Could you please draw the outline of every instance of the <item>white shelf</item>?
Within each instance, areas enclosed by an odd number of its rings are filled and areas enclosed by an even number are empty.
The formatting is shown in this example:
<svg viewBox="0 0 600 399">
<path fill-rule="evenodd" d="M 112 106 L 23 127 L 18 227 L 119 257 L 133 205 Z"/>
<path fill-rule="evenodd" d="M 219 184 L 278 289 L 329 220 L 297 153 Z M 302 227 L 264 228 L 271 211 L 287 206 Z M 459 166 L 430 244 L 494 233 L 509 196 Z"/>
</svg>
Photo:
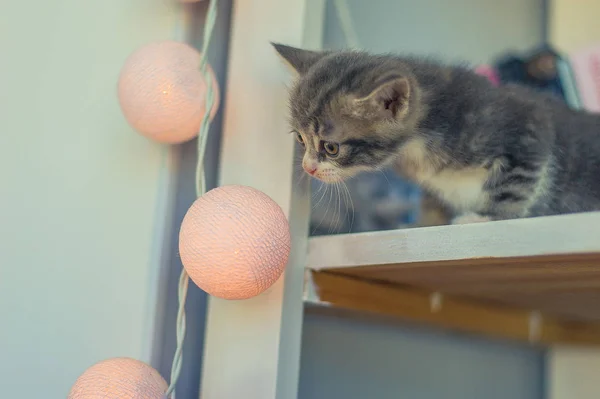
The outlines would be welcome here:
<svg viewBox="0 0 600 399">
<path fill-rule="evenodd" d="M 600 212 L 587 213 L 449 226 L 442 226 L 341 235 L 313 237 L 309 240 L 308 267 L 314 270 L 424 262 L 469 261 L 480 258 L 503 258 L 600 253 Z"/>
<path fill-rule="evenodd" d="M 308 264 L 310 282 L 305 300 L 360 311 L 364 311 L 476 333 L 530 341 L 532 334 L 542 343 L 567 343 L 600 344 L 600 212 L 473 224 L 318 237 L 309 240 Z"/>
</svg>

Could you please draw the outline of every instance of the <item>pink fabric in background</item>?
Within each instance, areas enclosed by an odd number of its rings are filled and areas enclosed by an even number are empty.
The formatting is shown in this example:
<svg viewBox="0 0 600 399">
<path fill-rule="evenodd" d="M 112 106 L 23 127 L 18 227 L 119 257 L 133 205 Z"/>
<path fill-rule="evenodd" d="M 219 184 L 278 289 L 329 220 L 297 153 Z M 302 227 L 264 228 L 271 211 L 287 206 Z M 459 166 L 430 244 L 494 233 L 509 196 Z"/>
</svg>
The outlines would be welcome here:
<svg viewBox="0 0 600 399">
<path fill-rule="evenodd" d="M 600 112 L 600 46 L 594 46 L 570 54 L 569 59 L 583 108 L 591 112 Z"/>
<path fill-rule="evenodd" d="M 497 86 L 500 85 L 500 80 L 494 68 L 488 65 L 481 65 L 475 69 L 475 72 L 480 75 L 487 77 L 493 84 Z"/>
</svg>

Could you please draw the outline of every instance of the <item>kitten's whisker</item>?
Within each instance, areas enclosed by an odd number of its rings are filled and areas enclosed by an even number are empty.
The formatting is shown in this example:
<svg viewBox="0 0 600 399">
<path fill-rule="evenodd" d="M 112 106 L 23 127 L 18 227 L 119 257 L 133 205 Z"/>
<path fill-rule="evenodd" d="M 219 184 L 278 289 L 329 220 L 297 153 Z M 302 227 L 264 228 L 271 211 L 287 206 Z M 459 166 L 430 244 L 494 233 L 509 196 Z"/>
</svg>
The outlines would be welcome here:
<svg viewBox="0 0 600 399">
<path fill-rule="evenodd" d="M 311 197 L 311 212 L 316 210 L 316 209 L 320 204 L 325 194 L 326 189 L 324 189 L 322 185 L 317 190 Z M 316 200 L 316 199 L 319 194 L 320 192 L 320 196 L 318 200 Z"/>
<path fill-rule="evenodd" d="M 337 186 L 334 182 L 332 187 L 333 187 L 329 205 L 332 209 L 332 217 L 331 222 L 328 229 L 328 234 L 332 234 L 334 232 L 335 228 L 336 221 L 335 217 L 337 216 L 336 213 L 336 208 L 335 206 L 331 206 L 331 204 L 334 199 L 334 195 L 336 194 Z"/>
<path fill-rule="evenodd" d="M 336 214 L 335 217 L 335 222 L 331 227 L 331 233 L 334 233 L 339 232 L 340 228 L 340 223 L 341 211 L 340 190 L 340 184 L 339 182 L 335 182 L 335 189 L 337 197 L 337 203 L 335 209 Z"/>
<path fill-rule="evenodd" d="M 332 188 L 333 186 L 332 193 L 328 206 L 331 206 L 331 201 L 333 198 L 334 193 L 337 188 L 337 187 L 336 183 L 333 183 Z M 333 230 L 334 221 L 333 220 L 328 229 L 328 234 L 332 234 Z M 334 214 L 333 217 L 337 216 L 335 214 L 336 210 L 334 206 L 333 210 Z"/>
<path fill-rule="evenodd" d="M 347 197 L 348 196 L 347 192 L 347 188 L 345 183 L 343 180 L 340 184 L 341 188 L 341 200 L 343 204 L 345 210 L 345 214 L 343 218 L 343 221 L 346 226 L 347 222 L 351 219 L 349 219 L 349 205 Z"/>
<path fill-rule="evenodd" d="M 336 229 L 337 227 L 337 232 L 341 231 L 342 224 L 342 220 L 341 213 L 342 209 L 341 188 L 341 183 L 337 181 L 336 186 L 337 186 L 338 200 L 337 224 Z"/>
<path fill-rule="evenodd" d="M 320 185 L 316 191 L 311 193 L 311 201 L 318 195 L 321 190 L 323 190 L 323 185 Z"/>
<path fill-rule="evenodd" d="M 330 192 L 329 199 L 327 205 L 327 210 L 326 208 L 325 216 L 328 214 L 329 210 L 333 209 L 331 205 L 333 200 L 334 195 L 334 191 L 333 189 L 328 191 Z M 330 222 L 330 227 L 328 228 L 331 228 L 331 224 Z"/>
<path fill-rule="evenodd" d="M 320 192 L 322 191 L 320 190 L 323 190 L 325 185 L 317 181 L 318 185 L 318 187 L 316 191 L 314 192 L 315 196 Z"/>
<path fill-rule="evenodd" d="M 312 206 L 313 211 L 321 202 L 324 198 L 326 194 L 329 187 L 325 184 L 321 184 L 321 185 L 318 191 L 317 192 L 323 189 L 324 187 L 323 193 L 322 193 L 320 198 L 317 203 Z"/>
<path fill-rule="evenodd" d="M 321 225 L 325 219 L 329 210 L 329 206 L 327 206 L 324 214 L 321 220 L 313 230 L 313 234 L 316 232 Z M 329 193 L 329 186 L 324 184 L 325 188 L 322 198 L 324 198 L 325 195 L 328 191 Z M 329 198 L 330 198 L 329 203 L 331 202 L 331 194 Z"/>
<path fill-rule="evenodd" d="M 294 168 L 295 166 L 294 175 L 298 176 L 298 177 L 295 181 L 296 188 L 300 189 L 300 185 L 305 183 L 305 179 L 309 177 L 305 172 L 302 166 L 301 161 L 299 162 L 294 162 Z"/>
<path fill-rule="evenodd" d="M 297 189 L 300 189 L 301 184 L 305 183 L 303 182 L 304 176 L 302 175 L 300 175 L 298 179 L 295 180 L 295 184 Z"/>
<path fill-rule="evenodd" d="M 351 205 L 351 220 L 349 232 L 350 234 L 352 231 L 355 215 L 355 210 L 354 205 L 349 188 L 345 182 L 343 182 L 344 187 L 346 191 L 347 195 Z"/>
<path fill-rule="evenodd" d="M 377 168 L 376 166 L 376 170 L 380 172 L 384 177 L 387 182 L 390 189 L 392 189 L 392 185 L 387 176 L 385 172 L 381 167 L 382 166 L 378 166 Z"/>
</svg>

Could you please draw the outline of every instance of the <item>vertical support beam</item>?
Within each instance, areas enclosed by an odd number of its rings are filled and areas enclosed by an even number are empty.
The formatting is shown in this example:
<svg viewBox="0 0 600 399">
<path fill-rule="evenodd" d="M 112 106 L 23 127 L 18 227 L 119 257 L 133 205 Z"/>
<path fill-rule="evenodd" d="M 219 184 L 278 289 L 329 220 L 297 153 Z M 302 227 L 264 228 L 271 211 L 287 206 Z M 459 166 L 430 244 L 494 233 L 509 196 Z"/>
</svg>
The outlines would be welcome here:
<svg viewBox="0 0 600 399">
<path fill-rule="evenodd" d="M 546 362 L 546 369 L 547 399 L 600 399 L 600 349 L 582 348 L 554 347 L 549 350 Z M 597 22 L 597 16 L 600 11 L 600 4 L 595 0 L 583 0 L 574 2 L 567 0 L 547 0 L 548 12 L 548 41 L 560 51 L 569 52 L 576 51 L 580 48 L 590 45 L 600 39 L 600 26 Z"/>
<path fill-rule="evenodd" d="M 600 39 L 600 25 L 597 20 L 598 13 L 600 13 L 600 3 L 596 0 L 580 0 L 576 1 L 568 0 L 547 0 L 548 14 L 548 41 L 559 50 L 567 53 L 580 50 L 582 48 L 596 44 Z"/>
<path fill-rule="evenodd" d="M 242 184 L 252 186 L 271 196 L 286 212 L 291 225 L 292 239 L 292 253 L 284 275 L 269 291 L 255 298 L 243 301 L 227 301 L 216 298 L 209 298 L 200 398 L 205 399 L 295 399 L 297 395 L 303 311 L 302 297 L 307 249 L 309 211 L 308 178 L 301 185 L 294 176 L 295 141 L 286 134 L 287 93 L 286 84 L 291 77 L 270 45 L 270 41 L 314 48 L 321 47 L 325 0 L 239 0 L 234 3 L 225 107 L 220 176 L 220 184 Z"/>
<path fill-rule="evenodd" d="M 585 348 L 555 347 L 549 350 L 546 362 L 546 385 L 547 399 L 596 399 L 600 398 L 600 350 L 595 348 Z"/>
</svg>

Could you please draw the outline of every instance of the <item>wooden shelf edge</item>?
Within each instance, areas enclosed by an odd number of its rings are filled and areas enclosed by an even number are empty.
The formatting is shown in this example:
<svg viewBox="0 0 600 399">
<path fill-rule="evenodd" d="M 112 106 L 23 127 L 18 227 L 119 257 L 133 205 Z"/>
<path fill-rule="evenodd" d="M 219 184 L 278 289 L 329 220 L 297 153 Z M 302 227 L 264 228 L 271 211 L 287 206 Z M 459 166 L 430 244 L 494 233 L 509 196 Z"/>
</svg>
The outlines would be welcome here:
<svg viewBox="0 0 600 399">
<path fill-rule="evenodd" d="M 600 253 L 600 211 L 575 214 L 471 224 L 430 227 L 363 233 L 313 237 L 309 241 L 307 267 L 316 270 L 405 263 L 446 262 L 487 262 L 499 259 L 581 254 Z"/>
<path fill-rule="evenodd" d="M 307 277 L 310 281 L 306 299 L 312 301 L 348 310 L 371 313 L 451 330 L 482 335 L 497 338 L 528 342 L 533 344 L 550 345 L 560 344 L 600 346 L 600 323 L 566 322 L 530 311 L 486 303 L 482 303 L 420 290 L 364 280 L 328 272 L 307 271 Z"/>
</svg>

